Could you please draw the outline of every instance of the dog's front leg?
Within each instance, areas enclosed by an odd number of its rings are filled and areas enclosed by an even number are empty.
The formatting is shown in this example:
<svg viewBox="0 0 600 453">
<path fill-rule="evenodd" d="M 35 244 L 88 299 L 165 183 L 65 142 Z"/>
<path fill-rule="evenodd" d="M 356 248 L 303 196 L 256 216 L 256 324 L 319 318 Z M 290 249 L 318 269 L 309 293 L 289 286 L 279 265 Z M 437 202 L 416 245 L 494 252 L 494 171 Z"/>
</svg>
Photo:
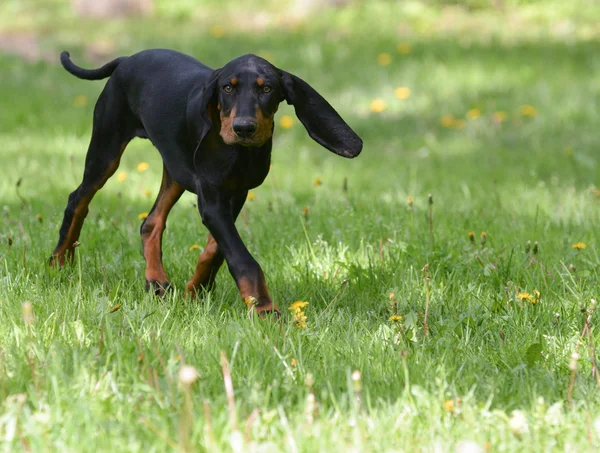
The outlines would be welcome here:
<svg viewBox="0 0 600 453">
<path fill-rule="evenodd" d="M 224 256 L 231 274 L 235 280 L 243 300 L 260 314 L 271 312 L 280 313 L 269 296 L 263 272 L 259 264 L 251 255 L 243 242 L 235 226 L 233 212 L 234 200 L 247 192 L 235 193 L 207 184 L 203 184 L 198 191 L 198 205 L 203 223 L 209 230 L 217 243 L 219 250 Z"/>
</svg>

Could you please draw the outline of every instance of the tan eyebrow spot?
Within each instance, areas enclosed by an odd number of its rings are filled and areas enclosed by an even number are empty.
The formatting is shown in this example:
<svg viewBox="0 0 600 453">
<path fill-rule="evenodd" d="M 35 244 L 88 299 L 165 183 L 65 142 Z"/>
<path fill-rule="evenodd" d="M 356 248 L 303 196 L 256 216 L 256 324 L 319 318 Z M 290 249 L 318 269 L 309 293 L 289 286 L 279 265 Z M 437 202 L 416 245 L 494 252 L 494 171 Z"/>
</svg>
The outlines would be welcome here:
<svg viewBox="0 0 600 453">
<path fill-rule="evenodd" d="M 235 77 L 234 76 L 231 80 L 231 85 L 236 86 L 238 83 L 238 79 Z"/>
<path fill-rule="evenodd" d="M 259 87 L 262 87 L 264 84 L 264 79 L 260 77 L 258 77 L 256 81 L 256 82 Z"/>
</svg>

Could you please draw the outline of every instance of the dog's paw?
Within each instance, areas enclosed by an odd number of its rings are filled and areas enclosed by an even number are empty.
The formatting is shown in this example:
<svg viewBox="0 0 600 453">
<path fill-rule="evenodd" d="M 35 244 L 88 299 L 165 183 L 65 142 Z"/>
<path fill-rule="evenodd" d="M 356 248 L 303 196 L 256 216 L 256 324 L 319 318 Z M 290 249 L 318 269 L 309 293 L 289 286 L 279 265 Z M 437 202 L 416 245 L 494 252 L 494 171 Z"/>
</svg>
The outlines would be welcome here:
<svg viewBox="0 0 600 453">
<path fill-rule="evenodd" d="M 172 289 L 172 287 L 169 281 L 160 282 L 155 280 L 146 281 L 146 291 L 150 291 L 154 293 L 154 295 L 161 297 L 165 296 L 168 291 Z"/>
</svg>

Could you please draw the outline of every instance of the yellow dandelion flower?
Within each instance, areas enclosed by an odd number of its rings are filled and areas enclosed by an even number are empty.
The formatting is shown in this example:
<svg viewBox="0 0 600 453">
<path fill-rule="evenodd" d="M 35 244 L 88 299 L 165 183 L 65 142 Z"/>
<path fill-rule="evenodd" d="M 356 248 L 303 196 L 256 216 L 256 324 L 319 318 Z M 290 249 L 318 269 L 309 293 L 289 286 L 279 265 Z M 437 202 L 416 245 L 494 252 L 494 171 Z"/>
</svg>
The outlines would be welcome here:
<svg viewBox="0 0 600 453">
<path fill-rule="evenodd" d="M 38 213 L 36 216 L 36 219 L 41 223 L 43 219 L 42 215 Z"/>
<path fill-rule="evenodd" d="M 390 64 L 391 62 L 391 55 L 388 53 L 383 52 L 385 53 L 380 53 L 377 57 L 377 63 L 382 66 L 386 66 Z"/>
<path fill-rule="evenodd" d="M 244 302 L 248 308 L 252 308 L 253 306 L 257 305 L 258 302 L 256 298 L 252 296 L 246 296 L 248 297 L 244 298 Z"/>
<path fill-rule="evenodd" d="M 380 98 L 376 98 L 371 102 L 370 106 L 370 110 L 375 113 L 379 113 L 384 111 L 385 109 L 386 111 L 386 104 L 384 100 Z"/>
<path fill-rule="evenodd" d="M 303 214 L 305 218 L 307 218 L 309 213 L 309 209 L 308 207 L 304 207 L 303 210 Z"/>
<path fill-rule="evenodd" d="M 536 289 L 534 289 L 533 294 L 533 299 L 532 303 L 535 304 L 539 303 L 541 299 L 541 293 Z"/>
<path fill-rule="evenodd" d="M 294 367 L 298 366 L 297 365 L 297 360 L 294 358 L 292 358 L 291 362 L 291 366 Z"/>
<path fill-rule="evenodd" d="M 455 117 L 452 115 L 445 115 L 441 117 L 440 122 L 440 123 L 442 126 L 447 128 L 453 126 L 453 125 L 455 122 Z"/>
<path fill-rule="evenodd" d="M 305 307 L 309 305 L 309 302 L 299 300 L 292 303 L 289 308 L 290 311 L 295 311 L 297 312 L 302 311 Z"/>
<path fill-rule="evenodd" d="M 74 98 L 74 105 L 78 107 L 88 106 L 88 97 L 84 95 L 79 95 Z"/>
<path fill-rule="evenodd" d="M 410 209 L 411 207 L 412 209 L 414 202 L 413 197 L 409 195 L 407 198 L 407 203 Z"/>
<path fill-rule="evenodd" d="M 256 197 L 256 193 L 252 192 L 249 192 L 246 199 L 249 201 L 254 200 Z"/>
<path fill-rule="evenodd" d="M 453 412 L 455 408 L 455 403 L 453 400 L 449 399 L 449 400 L 444 401 L 443 405 L 444 409 L 448 412 Z"/>
<path fill-rule="evenodd" d="M 198 244 L 194 244 L 190 246 L 189 249 L 190 252 L 201 248 Z"/>
<path fill-rule="evenodd" d="M 492 116 L 493 120 L 498 123 L 501 123 L 505 121 L 507 117 L 507 116 L 506 112 L 502 111 L 496 111 Z"/>
<path fill-rule="evenodd" d="M 572 245 L 572 247 L 573 249 L 580 250 L 584 249 L 588 246 L 584 243 L 582 242 L 578 242 Z"/>
<path fill-rule="evenodd" d="M 394 292 L 390 292 L 389 295 L 389 299 L 393 301 L 395 298 L 395 294 Z"/>
<path fill-rule="evenodd" d="M 537 114 L 537 109 L 531 105 L 525 104 L 526 105 L 522 105 L 519 109 L 521 115 L 528 117 L 535 117 Z"/>
<path fill-rule="evenodd" d="M 477 108 L 473 108 L 469 110 L 468 109 L 466 116 L 468 119 L 473 120 L 478 119 L 481 115 L 481 111 Z"/>
<path fill-rule="evenodd" d="M 213 37 L 218 39 L 223 37 L 225 33 L 225 30 L 223 26 L 219 25 L 215 25 L 211 27 L 210 32 Z"/>
<path fill-rule="evenodd" d="M 533 297 L 530 293 L 526 292 L 520 292 L 517 294 L 517 298 L 521 301 L 523 301 L 530 302 L 533 298 Z"/>
<path fill-rule="evenodd" d="M 144 192 L 144 194 L 146 197 L 150 197 L 148 196 L 152 195 L 152 191 L 149 189 L 145 189 Z"/>
<path fill-rule="evenodd" d="M 117 181 L 122 182 L 126 180 L 127 178 L 127 173 L 123 171 L 122 171 L 117 174 Z"/>
<path fill-rule="evenodd" d="M 294 120 L 292 116 L 288 115 L 283 115 L 281 118 L 279 123 L 281 127 L 285 129 L 289 129 L 293 127 L 294 125 Z"/>
<path fill-rule="evenodd" d="M 457 119 L 454 123 L 454 127 L 457 129 L 464 129 L 464 128 L 466 125 L 466 121 L 462 119 Z"/>
<path fill-rule="evenodd" d="M 314 187 L 318 187 L 322 185 L 322 181 L 321 178 L 318 177 L 314 179 L 313 185 Z"/>
<path fill-rule="evenodd" d="M 140 162 L 137 166 L 137 171 L 141 173 L 147 171 L 149 168 L 149 164 L 146 162 Z"/>
<path fill-rule="evenodd" d="M 391 322 L 398 323 L 402 321 L 403 319 L 404 318 L 400 315 L 391 315 L 388 320 Z"/>
<path fill-rule="evenodd" d="M 149 214 L 149 212 L 143 212 L 139 214 L 138 215 L 138 219 L 142 220 L 147 218 Z"/>
<path fill-rule="evenodd" d="M 407 87 L 399 87 L 394 90 L 394 92 L 395 96 L 400 99 L 403 100 L 407 99 L 411 94 L 411 90 Z"/>
<path fill-rule="evenodd" d="M 399 53 L 405 55 L 411 53 L 412 49 L 412 47 L 410 43 L 404 42 L 402 42 L 398 44 L 397 49 Z"/>
<path fill-rule="evenodd" d="M 473 232 L 469 230 L 468 235 L 470 242 L 474 243 L 475 241 L 475 236 Z"/>
<path fill-rule="evenodd" d="M 301 311 L 297 312 L 295 312 L 293 320 L 293 322 L 296 328 L 301 329 L 306 328 L 307 326 L 307 316 Z"/>
</svg>

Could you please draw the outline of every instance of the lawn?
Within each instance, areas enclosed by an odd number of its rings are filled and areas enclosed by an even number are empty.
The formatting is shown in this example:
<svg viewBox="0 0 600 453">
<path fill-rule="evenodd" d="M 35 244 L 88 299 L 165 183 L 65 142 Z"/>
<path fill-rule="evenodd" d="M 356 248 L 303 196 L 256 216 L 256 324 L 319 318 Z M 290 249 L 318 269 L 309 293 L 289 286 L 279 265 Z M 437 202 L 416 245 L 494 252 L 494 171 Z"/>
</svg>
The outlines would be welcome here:
<svg viewBox="0 0 600 453">
<path fill-rule="evenodd" d="M 4 451 L 101 451 L 368 452 L 422 451 L 426 452 L 598 451 L 600 447 L 600 378 L 596 369 L 599 315 L 594 313 L 600 282 L 600 181 L 597 162 L 600 150 L 600 7 L 593 1 L 505 1 L 501 10 L 477 0 L 446 6 L 439 2 L 358 1 L 345 8 L 299 13 L 276 1 L 233 3 L 158 0 L 154 17 L 111 21 L 74 18 L 65 0 L 9 2 L 0 5 L 0 44 L 19 37 L 36 58 L 0 53 L 0 368 L 0 437 Z M 163 164 L 149 141 L 136 140 L 127 148 L 117 173 L 92 202 L 73 266 L 59 271 L 47 267 L 69 193 L 79 185 L 90 135 L 93 105 L 104 84 L 75 79 L 58 65 L 59 51 L 68 49 L 76 63 L 93 68 L 114 57 L 153 47 L 177 48 L 216 68 L 243 53 L 256 53 L 310 82 L 365 140 L 361 156 L 345 161 L 312 141 L 287 104 L 277 114 L 272 170 L 264 184 L 252 192 L 236 224 L 246 244 L 264 269 L 271 294 L 282 312 L 281 322 L 250 317 L 226 268 L 221 269 L 215 291 L 194 302 L 184 299 L 183 291 L 207 238 L 192 196 L 186 193 L 171 213 L 163 242 L 164 264 L 175 290 L 162 300 L 145 292 L 139 225 L 158 191 Z M 306 327 L 297 326 L 291 305 L 305 300 Z"/>
</svg>

